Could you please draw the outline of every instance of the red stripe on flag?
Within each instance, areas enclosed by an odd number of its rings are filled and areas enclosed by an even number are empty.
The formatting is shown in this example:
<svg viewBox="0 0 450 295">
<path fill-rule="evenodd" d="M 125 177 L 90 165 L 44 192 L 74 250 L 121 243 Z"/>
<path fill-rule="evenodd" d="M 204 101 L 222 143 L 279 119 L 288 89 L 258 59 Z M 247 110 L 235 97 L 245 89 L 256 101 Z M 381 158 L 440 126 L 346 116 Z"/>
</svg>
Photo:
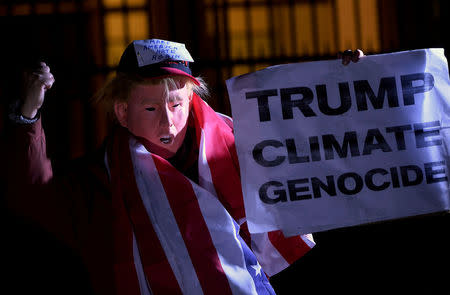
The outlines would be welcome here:
<svg viewBox="0 0 450 295">
<path fill-rule="evenodd" d="M 182 174 L 160 157 L 153 155 L 153 158 L 172 210 L 176 220 L 198 278 L 203 290 L 205 294 L 230 294 L 232 293 L 225 273 L 222 266 L 205 221 L 203 217 L 194 191 L 191 184 Z"/>
<path fill-rule="evenodd" d="M 310 247 L 306 244 L 300 236 L 295 236 L 286 238 L 280 230 L 268 232 L 268 237 L 273 246 L 277 249 L 282 256 L 287 262 L 289 264 L 293 263 L 309 251 Z"/>
<path fill-rule="evenodd" d="M 244 222 L 241 226 L 240 224 L 240 229 L 239 234 L 249 247 L 251 248 L 251 236 L 249 231 L 248 228 L 247 222 Z"/>
<path fill-rule="evenodd" d="M 158 294 L 182 294 L 181 290 L 163 249 L 150 221 L 140 198 L 137 200 L 131 201 L 127 191 L 128 199 L 127 204 L 131 217 L 138 246 L 143 267 L 145 273 L 150 286 L 153 293 Z"/>
<path fill-rule="evenodd" d="M 114 264 L 115 284 L 116 294 L 121 295 L 136 295 L 140 294 L 139 284 L 133 258 L 133 242 L 131 224 L 130 225 L 123 203 L 119 204 L 117 203 L 122 202 L 120 194 L 113 194 L 113 209 L 115 213 L 115 217 L 113 220 L 114 232 L 113 230 L 114 248 Z"/>
<path fill-rule="evenodd" d="M 197 123 L 204 131 L 206 138 L 206 155 L 211 174 L 212 180 L 216 190 L 217 196 L 221 202 L 234 219 L 238 220 L 244 217 L 245 213 L 237 157 L 233 152 L 234 146 L 234 139 L 231 128 L 210 107 L 197 96 L 194 96 L 193 105 L 195 109 Z"/>
<path fill-rule="evenodd" d="M 175 276 L 149 218 L 144 206 L 134 177 L 134 173 L 129 173 L 129 171 L 134 171 L 129 150 L 128 135 L 126 140 L 122 140 L 117 144 L 121 145 L 120 181 L 123 185 L 122 196 L 132 224 L 136 238 L 143 267 L 152 292 L 156 294 L 182 294 L 181 290 Z"/>
<path fill-rule="evenodd" d="M 139 283 L 134 263 L 133 250 L 133 244 L 132 227 L 122 197 L 122 188 L 120 178 L 121 162 L 119 158 L 121 145 L 119 143 L 120 136 L 115 136 L 112 144 L 108 146 L 108 154 L 113 158 L 109 162 L 112 186 L 112 208 L 114 213 L 113 224 L 114 275 L 115 277 L 115 290 L 117 295 L 140 295 Z"/>
</svg>

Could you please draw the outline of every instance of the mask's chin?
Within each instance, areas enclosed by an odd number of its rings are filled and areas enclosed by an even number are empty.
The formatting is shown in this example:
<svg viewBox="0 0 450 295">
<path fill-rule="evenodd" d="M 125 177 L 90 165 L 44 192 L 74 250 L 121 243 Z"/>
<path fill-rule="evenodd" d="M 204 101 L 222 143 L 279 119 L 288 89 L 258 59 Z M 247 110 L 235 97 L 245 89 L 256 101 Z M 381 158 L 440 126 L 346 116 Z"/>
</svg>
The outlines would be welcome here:
<svg viewBox="0 0 450 295">
<path fill-rule="evenodd" d="M 157 142 L 152 142 L 142 137 L 138 137 L 139 139 L 144 145 L 148 151 L 161 157 L 165 159 L 168 159 L 174 156 L 183 143 L 186 134 L 187 128 L 187 123 L 186 126 L 179 132 L 175 135 L 170 134 L 168 135 L 164 135 L 154 140 Z"/>
<path fill-rule="evenodd" d="M 165 138 L 157 144 L 150 141 L 142 137 L 138 137 L 138 138 L 143 144 L 147 150 L 153 154 L 155 154 L 165 159 L 167 159 L 173 157 L 176 153 L 177 149 L 174 145 L 174 138 L 170 139 Z"/>
</svg>

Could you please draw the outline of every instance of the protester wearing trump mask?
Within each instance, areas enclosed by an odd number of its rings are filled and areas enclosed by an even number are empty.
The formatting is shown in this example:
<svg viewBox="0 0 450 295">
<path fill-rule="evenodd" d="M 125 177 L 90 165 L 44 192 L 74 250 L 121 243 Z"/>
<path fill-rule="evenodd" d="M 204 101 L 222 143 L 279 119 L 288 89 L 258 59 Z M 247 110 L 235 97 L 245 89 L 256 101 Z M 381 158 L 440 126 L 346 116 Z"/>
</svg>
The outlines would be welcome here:
<svg viewBox="0 0 450 295">
<path fill-rule="evenodd" d="M 311 234 L 287 238 L 279 231 L 251 235 L 247 231 L 237 156 L 234 143 L 232 119 L 216 112 L 201 98 L 207 94 L 207 88 L 203 80 L 192 75 L 189 65 L 194 60 L 183 44 L 157 39 L 132 41 L 123 53 L 115 77 L 102 88 L 96 98 L 116 116 L 117 125 L 101 149 L 92 156 L 88 156 L 63 175 L 53 175 L 51 163 L 46 154 L 45 137 L 39 110 L 44 101 L 45 93 L 55 81 L 48 65 L 41 63 L 40 67 L 26 77 L 25 97 L 11 114 L 12 125 L 8 142 L 8 182 L 14 185 L 8 185 L 7 199 L 9 208 L 19 216 L 26 216 L 62 240 L 79 254 L 86 267 L 94 294 L 275 294 L 267 277 L 276 274 L 309 251 L 314 245 Z M 346 53 L 343 62 L 348 62 L 353 55 L 356 62 L 362 52 Z"/>
</svg>

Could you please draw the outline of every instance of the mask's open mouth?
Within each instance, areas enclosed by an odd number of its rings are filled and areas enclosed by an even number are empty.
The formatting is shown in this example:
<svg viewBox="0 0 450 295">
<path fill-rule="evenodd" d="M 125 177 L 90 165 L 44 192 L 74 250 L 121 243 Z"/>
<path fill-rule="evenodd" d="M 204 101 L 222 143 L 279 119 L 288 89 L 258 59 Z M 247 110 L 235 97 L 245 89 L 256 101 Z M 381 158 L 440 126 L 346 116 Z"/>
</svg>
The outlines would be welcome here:
<svg viewBox="0 0 450 295">
<path fill-rule="evenodd" d="M 171 144 L 173 141 L 173 137 L 171 136 L 165 136 L 160 138 L 160 142 L 164 144 Z"/>
</svg>

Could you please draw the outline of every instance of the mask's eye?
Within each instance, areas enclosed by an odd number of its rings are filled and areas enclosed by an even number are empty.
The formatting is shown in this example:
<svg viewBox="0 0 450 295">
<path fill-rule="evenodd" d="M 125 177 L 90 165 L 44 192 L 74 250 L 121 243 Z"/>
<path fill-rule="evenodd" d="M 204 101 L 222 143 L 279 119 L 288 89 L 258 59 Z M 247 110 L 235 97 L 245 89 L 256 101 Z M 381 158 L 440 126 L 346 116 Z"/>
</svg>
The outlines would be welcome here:
<svg viewBox="0 0 450 295">
<path fill-rule="evenodd" d="M 145 109 L 148 111 L 153 111 L 156 109 L 153 107 L 149 107 Z"/>
<path fill-rule="evenodd" d="M 174 108 L 175 108 L 181 105 L 179 104 L 181 103 L 178 103 L 171 106 Z"/>
</svg>

